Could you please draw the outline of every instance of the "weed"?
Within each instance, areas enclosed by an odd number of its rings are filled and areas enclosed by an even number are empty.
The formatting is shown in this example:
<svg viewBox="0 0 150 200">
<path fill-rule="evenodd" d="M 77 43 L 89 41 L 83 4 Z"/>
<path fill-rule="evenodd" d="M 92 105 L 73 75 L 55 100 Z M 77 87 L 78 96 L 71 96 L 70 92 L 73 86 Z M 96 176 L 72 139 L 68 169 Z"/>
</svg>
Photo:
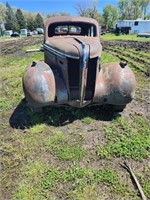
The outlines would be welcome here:
<svg viewBox="0 0 150 200">
<path fill-rule="evenodd" d="M 114 185 L 119 182 L 119 178 L 117 174 L 111 169 L 102 169 L 98 170 L 95 170 L 93 174 L 93 179 L 95 180 L 92 180 L 98 184 L 101 182 L 105 182 L 104 183 L 109 185 L 113 187 L 113 185 Z"/>
<path fill-rule="evenodd" d="M 80 145 L 76 144 L 77 145 L 73 145 L 63 144 L 65 145 L 56 146 L 52 145 L 51 148 L 52 153 L 58 156 L 58 158 L 60 158 L 62 160 L 74 160 L 82 158 L 84 154 L 84 151 Z"/>
<path fill-rule="evenodd" d="M 99 146 L 98 144 L 97 155 L 102 159 L 109 158 L 110 157 L 110 153 L 108 149 L 108 146 L 107 148 L 104 144 L 104 146 L 100 144 Z"/>
<path fill-rule="evenodd" d="M 70 137 L 66 139 L 60 131 L 57 131 L 46 140 L 45 144 L 47 148 L 48 149 L 49 149 L 52 154 L 56 155 L 59 159 L 64 160 L 74 160 L 82 158 L 84 154 L 84 151 L 80 144 L 72 142 L 71 143 Z"/>
<path fill-rule="evenodd" d="M 38 200 L 42 199 L 41 200 L 43 199 L 41 198 L 39 198 L 37 194 L 38 194 L 38 191 L 36 187 L 34 187 L 28 183 L 28 184 L 24 182 L 25 183 L 21 182 L 23 183 L 20 183 L 18 188 L 14 194 L 12 196 L 12 200 L 19 200 L 17 199 L 25 200 L 29 200 L 29 199 L 31 200 L 35 198 Z"/>
<path fill-rule="evenodd" d="M 105 136 L 107 140 L 106 144 L 104 145 L 99 145 L 98 148 L 97 153 L 100 158 L 107 158 L 111 156 L 115 156 L 120 157 L 122 156 L 126 158 L 132 158 L 136 160 L 140 160 L 144 158 L 147 158 L 149 154 L 148 151 L 150 144 L 150 134 L 148 125 L 147 121 L 146 121 L 139 117 L 134 116 L 133 118 L 133 122 L 129 123 L 126 118 L 122 117 L 116 119 L 116 122 L 114 119 L 114 125 L 110 128 L 105 128 Z M 136 131 L 135 128 L 132 127 L 136 127 Z"/>
<path fill-rule="evenodd" d="M 41 200 L 43 199 L 42 195 L 40 191 L 40 180 L 42 179 L 42 175 L 47 168 L 47 165 L 41 161 L 40 160 L 35 162 L 26 164 L 21 170 L 21 171 L 23 175 L 23 179 L 16 185 L 18 186 L 15 192 L 13 193 L 12 198 L 13 200 L 22 199 L 20 200 L 25 200 L 34 199 Z"/>
<path fill-rule="evenodd" d="M 47 189 L 51 189 L 56 182 L 56 180 L 57 182 L 60 174 L 59 170 L 54 167 L 51 167 L 51 169 L 50 167 L 44 176 L 41 181 L 41 186 L 43 190 Z"/>
<path fill-rule="evenodd" d="M 36 133 L 40 133 L 44 131 L 45 127 L 45 124 L 37 124 L 35 125 L 30 128 L 30 132 L 34 134 Z"/>
<path fill-rule="evenodd" d="M 141 178 L 139 179 L 141 183 L 143 190 L 148 200 L 149 198 L 150 200 L 150 178 L 147 177 L 143 178 L 139 177 Z"/>
<path fill-rule="evenodd" d="M 63 133 L 59 130 L 55 130 L 54 133 L 47 138 L 46 139 L 45 143 L 44 144 L 45 146 L 49 148 L 51 145 L 57 144 L 62 142 L 66 140 Z"/>
<path fill-rule="evenodd" d="M 8 109 L 10 107 L 10 103 L 7 99 L 3 97 L 4 98 L 0 98 L 0 108 L 1 110 L 6 109 Z"/>
<path fill-rule="evenodd" d="M 144 173 L 142 174 L 137 173 L 137 169 L 135 169 L 136 171 L 135 170 L 135 175 L 136 175 L 138 180 L 139 180 L 140 185 L 141 183 L 141 187 L 142 187 L 145 194 L 148 200 L 149 198 L 150 200 L 150 175 L 149 177 L 150 171 L 150 166 L 149 164 L 145 166 L 143 170 Z"/>
<path fill-rule="evenodd" d="M 77 163 L 73 163 L 69 168 L 63 171 L 60 170 L 55 168 L 50 168 L 45 174 L 43 179 L 42 180 L 42 189 L 44 196 L 48 196 L 48 191 L 52 189 L 52 192 L 54 187 L 57 191 L 57 183 L 58 185 L 60 181 L 62 185 L 67 184 L 69 184 L 69 182 L 72 186 L 68 192 L 67 196 L 71 199 L 71 198 L 76 199 L 83 199 L 84 197 L 92 199 L 95 199 L 98 195 L 96 191 L 97 186 L 101 183 L 105 184 L 112 191 L 116 193 L 122 193 L 122 195 L 125 195 L 125 191 L 126 193 L 127 191 L 121 183 L 117 174 L 114 170 L 106 168 L 104 169 L 94 170 L 89 168 L 81 167 L 78 166 Z M 44 180 L 44 184 L 43 186 L 43 182 Z"/>
<path fill-rule="evenodd" d="M 83 178 L 86 172 L 86 169 L 84 168 L 79 167 L 76 163 L 73 163 L 71 167 L 65 171 L 63 173 L 61 179 L 64 181 L 62 182 L 74 181 L 78 178 L 81 178 L 79 179 Z"/>
<path fill-rule="evenodd" d="M 90 124 L 91 123 L 93 119 L 90 117 L 86 117 L 82 119 L 83 122 L 87 124 Z"/>
<path fill-rule="evenodd" d="M 73 191 L 72 192 L 70 195 L 72 198 L 73 199 L 80 200 L 84 200 L 88 199 L 93 200 L 98 200 L 100 198 L 99 195 L 98 193 L 97 195 L 97 187 L 94 183 L 94 185 L 83 185 L 85 186 L 81 189 L 76 189 Z"/>
</svg>

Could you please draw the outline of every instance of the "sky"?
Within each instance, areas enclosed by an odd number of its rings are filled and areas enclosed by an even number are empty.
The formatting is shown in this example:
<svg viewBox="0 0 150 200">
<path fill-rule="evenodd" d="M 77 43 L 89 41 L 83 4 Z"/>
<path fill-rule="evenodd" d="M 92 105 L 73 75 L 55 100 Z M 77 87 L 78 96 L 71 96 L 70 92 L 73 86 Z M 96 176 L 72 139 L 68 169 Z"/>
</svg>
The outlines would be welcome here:
<svg viewBox="0 0 150 200">
<path fill-rule="evenodd" d="M 7 1 L 10 5 L 10 6 L 14 6 L 23 10 L 25 10 L 31 12 L 39 12 L 43 14 L 48 14 L 58 12 L 65 12 L 70 14 L 71 15 L 77 15 L 77 13 L 76 8 L 77 4 L 83 5 L 87 5 L 89 1 L 91 2 L 91 0 L 4 0 L 0 0 L 2 3 L 6 4 Z M 114 6 L 118 5 L 117 4 L 117 0 L 95 0 L 96 3 L 97 1 L 97 8 L 100 13 L 102 13 L 103 9 L 106 4 L 111 4 Z"/>
</svg>

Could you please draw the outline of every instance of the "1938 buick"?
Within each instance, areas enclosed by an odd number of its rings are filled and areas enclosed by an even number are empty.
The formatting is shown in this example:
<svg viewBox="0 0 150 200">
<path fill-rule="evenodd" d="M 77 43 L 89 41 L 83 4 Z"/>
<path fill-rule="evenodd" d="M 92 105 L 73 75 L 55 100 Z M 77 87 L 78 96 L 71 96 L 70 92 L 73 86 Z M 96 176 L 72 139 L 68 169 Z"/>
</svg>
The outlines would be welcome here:
<svg viewBox="0 0 150 200">
<path fill-rule="evenodd" d="M 80 108 L 85 106 L 100 105 L 108 104 L 121 111 L 133 98 L 135 94 L 136 81 L 133 73 L 126 63 L 120 62 L 110 63 L 102 65 L 100 63 L 102 48 L 100 41 L 99 30 L 99 25 L 96 20 L 90 18 L 82 17 L 61 16 L 59 17 L 54 17 L 46 19 L 44 26 L 44 40 L 43 45 L 44 57 L 44 61 L 33 61 L 26 69 L 23 76 L 23 87 L 25 96 L 31 107 L 37 108 L 41 108 L 45 106 L 71 106 Z"/>
</svg>

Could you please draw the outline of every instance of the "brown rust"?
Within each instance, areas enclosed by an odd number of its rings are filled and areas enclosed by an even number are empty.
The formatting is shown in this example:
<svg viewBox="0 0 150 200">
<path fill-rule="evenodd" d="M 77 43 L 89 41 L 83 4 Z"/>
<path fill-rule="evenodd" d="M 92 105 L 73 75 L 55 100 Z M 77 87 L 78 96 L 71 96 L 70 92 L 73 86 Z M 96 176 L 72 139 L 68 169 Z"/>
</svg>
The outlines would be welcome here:
<svg viewBox="0 0 150 200">
<path fill-rule="evenodd" d="M 95 19 L 80 17 L 62 16 L 64 17 L 56 17 L 47 19 L 44 26 L 45 30 L 43 47 L 44 51 L 44 62 L 34 62 L 28 66 L 24 74 L 23 83 L 25 95 L 31 106 L 38 107 L 42 107 L 48 105 L 57 105 L 62 106 L 67 104 L 76 107 L 83 107 L 89 105 L 101 105 L 105 104 L 120 105 L 124 106 L 132 100 L 135 94 L 136 81 L 133 73 L 126 63 L 111 63 L 100 66 L 99 63 L 99 58 L 101 55 L 102 48 L 99 36 L 99 26 Z"/>
<path fill-rule="evenodd" d="M 128 103 L 134 98 L 135 92 L 136 82 L 135 77 L 133 73 L 129 67 L 126 65 L 123 69 L 120 65 L 120 63 L 111 63 L 103 65 L 102 65 L 101 69 L 98 75 L 97 75 L 95 91 L 93 100 L 94 102 L 98 102 L 102 104 L 111 104 L 118 105 L 116 104 L 125 105 Z"/>
<path fill-rule="evenodd" d="M 44 105 L 51 104 L 53 101 L 54 103 L 56 91 L 55 90 L 55 81 L 53 73 L 47 64 L 39 61 L 39 62 L 34 63 L 34 66 L 33 63 L 27 67 L 25 72 L 23 78 L 24 91 L 27 99 L 29 103 L 33 106 L 37 107 L 41 105 L 42 104 Z"/>
</svg>

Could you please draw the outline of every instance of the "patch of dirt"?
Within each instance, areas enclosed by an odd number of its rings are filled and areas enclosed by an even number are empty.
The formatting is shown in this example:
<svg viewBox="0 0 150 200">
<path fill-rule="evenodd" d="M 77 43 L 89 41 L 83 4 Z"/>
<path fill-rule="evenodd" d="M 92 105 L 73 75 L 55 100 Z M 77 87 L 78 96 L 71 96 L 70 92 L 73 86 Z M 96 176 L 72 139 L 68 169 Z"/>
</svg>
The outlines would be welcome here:
<svg viewBox="0 0 150 200">
<path fill-rule="evenodd" d="M 105 51 L 105 47 L 110 46 L 118 46 L 128 48 L 136 48 L 137 51 L 143 50 L 146 51 L 150 51 L 150 42 L 133 41 L 132 40 L 126 41 L 119 40 L 111 41 L 107 40 L 107 41 L 105 40 L 100 41 L 102 42 L 102 45 L 104 48 Z"/>
<path fill-rule="evenodd" d="M 29 37 L 17 38 L 6 40 L 0 43 L 0 56 L 8 54 L 12 54 L 18 51 L 23 50 L 21 49 L 27 46 L 38 44 L 42 43 L 40 44 L 42 44 L 43 40 L 43 37 L 39 36 L 35 37 Z"/>
<path fill-rule="evenodd" d="M 113 55 L 117 56 L 120 60 L 122 60 L 126 61 L 126 62 L 131 64 L 140 71 L 145 73 L 146 76 L 150 76 L 150 62 L 149 62 L 145 60 L 149 60 L 148 59 L 147 55 L 142 55 L 137 58 L 136 55 L 139 54 L 140 56 L 140 51 L 149 52 L 150 52 L 150 42 L 146 42 L 132 41 L 108 41 L 102 40 L 102 42 L 103 50 L 108 52 Z M 130 51 L 130 49 L 136 49 L 134 50 L 138 52 L 136 53 L 135 51 L 135 57 L 133 52 L 130 54 L 125 54 L 123 50 L 119 49 L 119 47 L 123 48 L 126 52 L 129 48 L 129 53 Z M 133 62 L 139 63 L 138 65 L 134 65 L 136 64 Z M 141 63 L 143 67 L 140 66 Z M 117 48 L 118 46 L 118 50 Z"/>
</svg>

